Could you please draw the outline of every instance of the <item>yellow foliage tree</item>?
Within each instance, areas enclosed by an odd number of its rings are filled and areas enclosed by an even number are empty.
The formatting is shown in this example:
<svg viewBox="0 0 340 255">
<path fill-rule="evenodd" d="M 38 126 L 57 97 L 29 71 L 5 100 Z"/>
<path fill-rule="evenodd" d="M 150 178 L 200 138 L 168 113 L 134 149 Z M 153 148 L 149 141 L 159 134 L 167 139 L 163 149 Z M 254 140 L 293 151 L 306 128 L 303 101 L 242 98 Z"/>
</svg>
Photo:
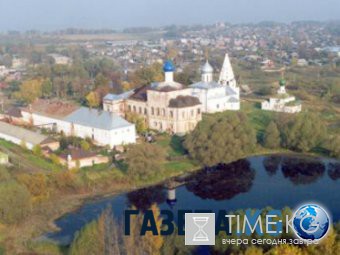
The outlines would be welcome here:
<svg viewBox="0 0 340 255">
<path fill-rule="evenodd" d="M 15 95 L 15 96 L 17 99 L 25 101 L 27 103 L 31 103 L 36 99 L 42 96 L 42 86 L 43 80 L 39 79 L 34 79 L 30 80 L 24 81 L 20 87 L 20 89 Z"/>
<path fill-rule="evenodd" d="M 95 92 L 94 91 L 90 92 L 86 97 L 86 100 L 89 107 L 98 107 L 100 104 L 100 100 L 99 95 Z"/>
</svg>

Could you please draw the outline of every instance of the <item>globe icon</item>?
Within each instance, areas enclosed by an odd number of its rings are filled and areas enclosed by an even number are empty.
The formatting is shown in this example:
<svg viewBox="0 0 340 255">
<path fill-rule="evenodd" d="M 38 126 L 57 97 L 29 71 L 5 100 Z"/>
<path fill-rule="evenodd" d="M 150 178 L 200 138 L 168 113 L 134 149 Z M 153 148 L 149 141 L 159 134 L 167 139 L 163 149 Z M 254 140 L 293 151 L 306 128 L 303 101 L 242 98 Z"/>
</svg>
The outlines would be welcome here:
<svg viewBox="0 0 340 255">
<path fill-rule="evenodd" d="M 313 204 L 311 205 L 305 205 L 299 208 L 295 213 L 293 219 L 293 223 L 294 231 L 300 238 L 305 239 L 314 240 L 318 240 L 324 237 L 329 229 L 330 223 L 330 219 L 327 213 L 323 208 L 318 205 Z"/>
</svg>

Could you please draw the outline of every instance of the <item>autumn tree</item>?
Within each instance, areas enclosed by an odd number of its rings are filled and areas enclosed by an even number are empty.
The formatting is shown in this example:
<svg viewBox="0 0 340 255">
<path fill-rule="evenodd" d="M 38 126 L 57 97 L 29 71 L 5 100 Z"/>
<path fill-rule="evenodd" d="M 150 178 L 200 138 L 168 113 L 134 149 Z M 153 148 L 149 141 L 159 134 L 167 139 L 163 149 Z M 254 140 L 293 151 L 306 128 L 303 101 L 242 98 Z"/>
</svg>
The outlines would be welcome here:
<svg viewBox="0 0 340 255">
<path fill-rule="evenodd" d="M 139 133 L 143 133 L 147 131 L 147 125 L 144 118 L 135 113 L 131 112 L 128 112 L 126 115 L 126 120 L 135 124 L 137 132 Z"/>
<path fill-rule="evenodd" d="M 104 236 L 104 222 L 102 216 L 98 219 L 91 222 L 84 227 L 76 234 L 74 239 L 71 245 L 69 255 L 75 255 L 84 254 L 93 255 L 104 254 L 105 245 Z"/>
<path fill-rule="evenodd" d="M 152 65 L 147 67 L 143 67 L 137 70 L 132 76 L 131 81 L 134 85 L 135 86 L 149 85 L 153 82 L 161 81 L 164 79 L 163 74 L 162 65 L 158 63 L 156 63 Z"/>
<path fill-rule="evenodd" d="M 31 210 L 31 199 L 30 194 L 26 187 L 13 180 L 8 180 L 10 181 L 5 181 L 0 183 L 0 222 L 9 224 L 13 223 L 17 223 L 26 218 L 29 214 Z"/>
<path fill-rule="evenodd" d="M 99 107 L 101 100 L 99 97 L 99 95 L 95 92 L 94 91 L 90 92 L 86 97 L 86 100 L 89 107 Z"/>
<path fill-rule="evenodd" d="M 24 81 L 20 87 L 20 90 L 14 94 L 17 99 L 20 100 L 21 100 L 27 103 L 31 103 L 36 99 L 42 96 L 42 85 L 43 81 L 38 79 L 32 79 L 34 80 L 30 80 Z"/>
<path fill-rule="evenodd" d="M 270 122 L 265 131 L 264 138 L 264 146 L 268 148 L 273 149 L 280 147 L 280 142 L 281 144 L 280 137 L 280 133 L 277 126 L 275 122 L 271 121 L 273 122 Z"/>
<path fill-rule="evenodd" d="M 184 144 L 190 155 L 195 159 L 207 166 L 212 166 L 221 163 L 229 163 L 246 156 L 254 150 L 256 143 L 256 137 L 255 132 L 245 115 L 241 113 L 236 114 L 232 114 L 216 119 L 208 119 L 199 123 L 193 132 L 186 137 Z"/>
</svg>

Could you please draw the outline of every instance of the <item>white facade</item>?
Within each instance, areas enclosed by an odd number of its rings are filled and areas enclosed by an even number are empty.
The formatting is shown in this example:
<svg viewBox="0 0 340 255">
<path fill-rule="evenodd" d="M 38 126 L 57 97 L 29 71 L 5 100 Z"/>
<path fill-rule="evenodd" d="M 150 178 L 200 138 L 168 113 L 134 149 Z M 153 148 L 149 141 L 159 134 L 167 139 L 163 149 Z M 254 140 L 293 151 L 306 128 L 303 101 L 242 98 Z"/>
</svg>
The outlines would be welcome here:
<svg viewBox="0 0 340 255">
<path fill-rule="evenodd" d="M 213 81 L 213 69 L 207 61 L 202 68 L 202 81 L 189 86 L 192 90 L 192 96 L 198 97 L 203 106 L 202 108 L 203 112 L 212 113 L 218 112 L 222 112 L 228 110 L 240 110 L 240 90 L 237 86 L 236 82 L 229 58 L 227 54 L 221 71 L 220 78 L 218 83 Z"/>
<path fill-rule="evenodd" d="M 263 101 L 261 104 L 261 109 L 263 110 L 279 112 L 290 113 L 296 113 L 301 112 L 302 108 L 301 104 L 296 102 L 296 100 L 294 96 L 289 96 L 286 92 L 285 86 L 280 86 L 277 97 L 269 98 L 269 100 Z"/>
<path fill-rule="evenodd" d="M 108 145 L 111 148 L 118 145 L 130 144 L 136 142 L 136 136 L 135 125 L 128 122 L 117 116 L 104 116 L 96 110 L 91 110 L 92 114 L 91 121 L 96 122 L 97 119 L 104 117 L 108 118 L 108 122 L 113 121 L 124 122 L 123 125 L 114 128 L 106 127 L 104 122 L 103 127 L 99 127 L 91 124 L 92 123 L 87 124 L 76 119 L 72 121 L 73 114 L 80 110 L 91 111 L 86 108 L 81 108 L 62 119 L 56 118 L 38 113 L 32 113 L 28 111 L 22 110 L 23 120 L 31 124 L 32 125 L 53 130 L 57 132 L 62 132 L 68 136 L 75 136 L 83 138 L 91 138 L 97 145 L 104 146 Z M 110 117 L 115 118 L 111 121 Z"/>
</svg>

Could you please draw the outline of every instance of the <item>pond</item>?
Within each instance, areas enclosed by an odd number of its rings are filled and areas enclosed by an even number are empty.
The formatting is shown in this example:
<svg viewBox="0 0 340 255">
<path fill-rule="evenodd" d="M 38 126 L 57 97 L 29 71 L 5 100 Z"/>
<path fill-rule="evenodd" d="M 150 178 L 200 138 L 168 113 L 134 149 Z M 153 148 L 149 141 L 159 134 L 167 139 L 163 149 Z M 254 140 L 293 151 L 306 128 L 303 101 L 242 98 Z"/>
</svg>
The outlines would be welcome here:
<svg viewBox="0 0 340 255">
<path fill-rule="evenodd" d="M 82 228 L 85 224 L 98 217 L 104 209 L 111 206 L 114 216 L 118 219 L 122 219 L 125 210 L 132 205 L 141 210 L 148 209 L 151 204 L 156 203 L 162 209 L 169 209 L 174 211 L 187 209 L 192 210 L 211 210 L 216 211 L 221 210 L 234 211 L 238 209 L 257 208 L 263 208 L 269 206 L 276 209 L 281 209 L 286 206 L 294 208 L 302 203 L 310 201 L 317 202 L 325 206 L 330 212 L 334 221 L 340 221 L 340 161 L 328 159 L 281 155 L 261 156 L 243 159 L 227 165 L 220 165 L 213 168 L 201 170 L 187 177 L 179 178 L 174 182 L 182 184 L 176 188 L 167 188 L 169 185 L 158 185 L 111 197 L 88 202 L 76 211 L 66 214 L 55 222 L 61 231 L 46 234 L 46 237 L 62 244 L 69 244 L 72 240 L 75 233 Z"/>
</svg>

